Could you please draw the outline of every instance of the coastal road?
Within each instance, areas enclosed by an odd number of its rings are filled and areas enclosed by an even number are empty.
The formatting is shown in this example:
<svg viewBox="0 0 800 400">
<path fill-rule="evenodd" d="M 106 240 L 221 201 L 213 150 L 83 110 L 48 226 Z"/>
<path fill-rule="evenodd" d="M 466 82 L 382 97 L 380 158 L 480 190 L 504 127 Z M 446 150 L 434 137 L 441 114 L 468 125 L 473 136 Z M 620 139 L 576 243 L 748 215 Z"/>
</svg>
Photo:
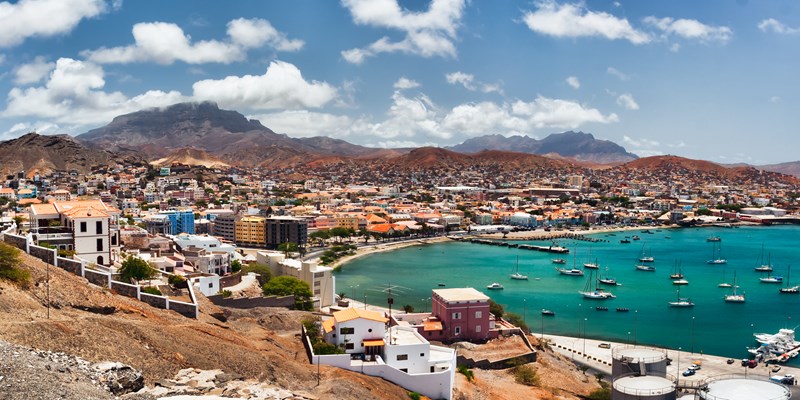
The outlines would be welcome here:
<svg viewBox="0 0 800 400">
<path fill-rule="evenodd" d="M 660 349 L 673 361 L 667 368 L 667 373 L 679 378 L 679 384 L 701 381 L 710 377 L 734 374 L 760 377 L 765 378 L 776 374 L 769 372 L 773 365 L 760 364 L 758 367 L 750 369 L 741 366 L 740 359 L 734 359 L 734 364 L 727 364 L 727 358 L 718 356 L 667 349 Z M 588 374 L 603 373 L 607 378 L 611 376 L 612 351 L 615 347 L 627 345 L 623 343 L 544 334 L 544 338 L 549 341 L 553 350 L 574 360 L 577 364 L 589 367 Z M 696 361 L 701 362 L 701 368 L 694 376 L 684 377 L 680 374 Z M 792 374 L 800 378 L 800 369 L 780 364 L 781 368 L 777 375 Z M 800 395 L 800 387 L 796 386 L 790 388 L 794 397 Z M 604 343 L 610 345 L 610 348 L 603 348 L 599 346 Z M 535 336 L 541 338 L 541 334 Z"/>
</svg>

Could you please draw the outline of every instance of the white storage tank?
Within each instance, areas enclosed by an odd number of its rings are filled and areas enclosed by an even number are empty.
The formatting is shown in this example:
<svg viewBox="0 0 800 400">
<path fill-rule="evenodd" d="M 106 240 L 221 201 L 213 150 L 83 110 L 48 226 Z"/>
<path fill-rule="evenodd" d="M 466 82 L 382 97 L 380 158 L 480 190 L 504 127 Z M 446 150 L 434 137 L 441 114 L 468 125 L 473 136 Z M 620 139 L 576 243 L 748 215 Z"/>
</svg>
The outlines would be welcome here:
<svg viewBox="0 0 800 400">
<path fill-rule="evenodd" d="M 669 374 L 661 373 L 655 373 L 644 375 L 637 373 L 630 373 L 615 377 L 612 383 L 612 400 L 676 400 L 677 396 L 675 385 L 675 378 Z"/>
<path fill-rule="evenodd" d="M 746 377 L 742 375 L 725 375 L 708 379 L 698 393 L 700 399 L 715 400 L 751 400 L 755 399 L 764 400 L 786 400 L 791 398 L 791 392 L 785 385 L 771 381 L 763 377 Z"/>
<path fill-rule="evenodd" d="M 612 376 L 616 377 L 631 373 L 648 374 L 652 373 L 659 374 L 666 374 L 667 362 L 668 357 L 665 351 L 661 349 L 640 346 L 623 345 L 615 347 L 612 351 Z"/>
</svg>

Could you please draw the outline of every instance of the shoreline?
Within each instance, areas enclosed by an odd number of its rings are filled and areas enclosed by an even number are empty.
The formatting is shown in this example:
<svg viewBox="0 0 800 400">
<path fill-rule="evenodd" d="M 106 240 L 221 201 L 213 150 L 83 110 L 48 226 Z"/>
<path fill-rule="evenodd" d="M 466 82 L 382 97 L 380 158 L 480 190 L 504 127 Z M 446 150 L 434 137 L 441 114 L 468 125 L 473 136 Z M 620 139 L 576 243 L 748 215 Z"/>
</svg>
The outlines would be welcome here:
<svg viewBox="0 0 800 400">
<path fill-rule="evenodd" d="M 408 247 L 437 243 L 452 240 L 444 236 L 438 236 L 440 237 L 423 238 L 399 242 L 375 244 L 370 247 L 357 249 L 355 253 L 341 258 L 330 264 L 326 267 L 336 268 L 340 267 L 349 262 L 356 259 L 367 255 L 401 249 Z"/>
</svg>

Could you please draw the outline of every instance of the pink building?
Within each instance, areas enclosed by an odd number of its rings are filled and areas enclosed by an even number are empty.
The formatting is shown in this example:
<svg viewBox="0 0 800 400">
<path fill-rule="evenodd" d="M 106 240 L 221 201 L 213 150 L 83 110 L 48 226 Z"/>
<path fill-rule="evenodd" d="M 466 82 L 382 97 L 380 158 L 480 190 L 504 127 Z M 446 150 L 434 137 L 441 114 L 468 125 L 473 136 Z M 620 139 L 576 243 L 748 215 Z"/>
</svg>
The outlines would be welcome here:
<svg viewBox="0 0 800 400">
<path fill-rule="evenodd" d="M 473 288 L 453 288 L 449 289 L 437 289 L 433 290 L 431 302 L 431 314 L 441 321 L 441 341 L 457 341 L 461 340 L 472 341 L 484 341 L 490 338 L 490 330 L 494 328 L 489 307 L 489 297 Z"/>
</svg>

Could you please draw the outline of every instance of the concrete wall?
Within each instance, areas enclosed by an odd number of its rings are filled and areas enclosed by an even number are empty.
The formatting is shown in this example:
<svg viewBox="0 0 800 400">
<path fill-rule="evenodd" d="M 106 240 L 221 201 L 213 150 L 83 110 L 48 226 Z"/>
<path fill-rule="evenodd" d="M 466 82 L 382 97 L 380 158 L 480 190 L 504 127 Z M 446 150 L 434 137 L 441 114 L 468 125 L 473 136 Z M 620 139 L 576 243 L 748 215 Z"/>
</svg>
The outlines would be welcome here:
<svg viewBox="0 0 800 400">
<path fill-rule="evenodd" d="M 294 296 L 285 296 L 281 297 L 275 296 L 251 298 L 239 298 L 235 299 L 229 298 L 225 298 L 221 295 L 208 296 L 208 298 L 214 305 L 240 309 L 244 309 L 256 307 L 279 307 L 292 308 L 294 305 Z"/>
<path fill-rule="evenodd" d="M 35 245 L 29 245 L 29 254 L 51 265 L 55 265 L 56 251 L 55 249 L 52 249 Z"/>
<path fill-rule="evenodd" d="M 24 251 L 27 251 L 27 239 L 26 237 L 8 233 L 4 233 L 3 238 L 5 242 L 18 248 Z"/>
<path fill-rule="evenodd" d="M 142 292 L 140 294 L 140 300 L 154 307 L 163 309 L 167 309 L 167 297 L 163 296 L 154 295 Z"/>
<path fill-rule="evenodd" d="M 184 303 L 186 302 L 173 301 L 168 299 L 168 309 L 172 310 L 178 313 L 187 317 L 196 318 L 198 313 L 196 304 Z"/>
<path fill-rule="evenodd" d="M 128 297 L 139 299 L 140 291 L 140 286 L 138 285 L 127 284 L 122 282 L 111 280 L 111 290 L 115 291 L 118 294 Z"/>
<path fill-rule="evenodd" d="M 88 269 L 84 269 L 84 276 L 89 282 L 105 288 L 108 288 L 110 285 L 110 275 L 106 273 L 101 272 Z"/>
<path fill-rule="evenodd" d="M 225 288 L 228 287 L 233 286 L 240 283 L 242 279 L 242 271 L 238 271 L 240 272 L 223 277 L 220 278 L 220 284 L 221 288 Z"/>
<path fill-rule="evenodd" d="M 79 276 L 83 276 L 82 263 L 79 261 L 61 257 L 57 257 L 57 266 L 60 268 Z"/>
</svg>

